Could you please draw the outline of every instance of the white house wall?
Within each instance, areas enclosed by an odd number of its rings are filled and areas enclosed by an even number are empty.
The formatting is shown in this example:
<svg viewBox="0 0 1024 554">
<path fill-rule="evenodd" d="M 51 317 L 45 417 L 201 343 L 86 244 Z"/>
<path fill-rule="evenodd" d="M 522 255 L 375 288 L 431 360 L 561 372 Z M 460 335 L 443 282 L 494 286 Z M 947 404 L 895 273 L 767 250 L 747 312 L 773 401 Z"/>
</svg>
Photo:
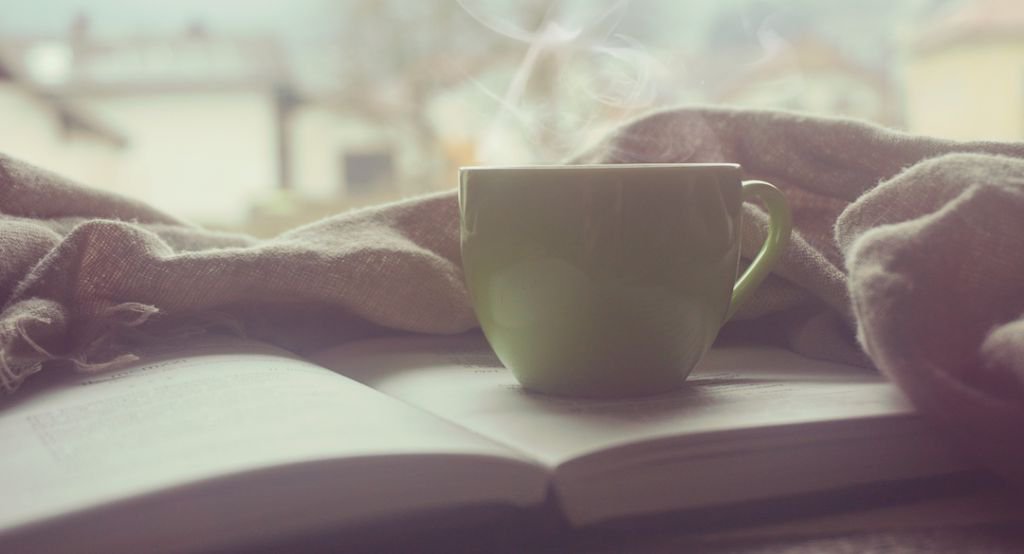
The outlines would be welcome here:
<svg viewBox="0 0 1024 554">
<path fill-rule="evenodd" d="M 396 156 L 397 170 L 401 176 L 404 149 L 387 127 L 371 125 L 357 117 L 332 108 L 310 103 L 296 107 L 290 114 L 288 125 L 291 143 L 291 170 L 290 181 L 298 193 L 307 198 L 339 198 L 347 195 L 344 179 L 344 153 L 390 149 Z"/>
<path fill-rule="evenodd" d="M 302 105 L 292 110 L 288 123 L 290 138 L 291 171 L 290 180 L 302 195 L 311 198 L 328 198 L 343 194 L 342 181 L 342 168 L 339 157 L 343 147 L 341 128 L 342 124 L 334 111 L 313 105 Z"/>
<path fill-rule="evenodd" d="M 27 90 L 16 82 L 0 82 L 0 152 L 28 162 L 85 184 L 123 193 L 118 169 L 120 150 L 112 143 L 91 133 L 76 131 L 68 133 L 63 130 L 58 112 L 53 104 Z"/>
<path fill-rule="evenodd" d="M 65 138 L 61 157 L 65 162 L 61 167 L 65 167 L 68 175 L 81 182 L 92 186 L 125 195 L 131 195 L 130 186 L 123 178 L 124 149 L 107 140 L 100 140 L 93 135 L 82 131 L 72 131 Z"/>
<path fill-rule="evenodd" d="M 270 91 L 225 91 L 221 92 L 201 92 L 121 94 L 80 98 L 82 105 L 129 138 L 123 177 L 133 194 L 173 214 L 201 223 L 233 225 L 243 221 L 254 199 L 270 192 L 278 186 L 278 157 L 275 101 Z"/>
</svg>

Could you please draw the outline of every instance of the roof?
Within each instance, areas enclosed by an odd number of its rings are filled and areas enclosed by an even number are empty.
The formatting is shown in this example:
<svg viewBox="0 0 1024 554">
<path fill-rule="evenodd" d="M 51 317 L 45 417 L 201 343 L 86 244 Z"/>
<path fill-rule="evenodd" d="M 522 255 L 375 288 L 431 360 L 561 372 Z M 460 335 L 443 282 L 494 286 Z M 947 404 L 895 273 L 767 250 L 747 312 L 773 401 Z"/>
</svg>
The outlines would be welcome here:
<svg viewBox="0 0 1024 554">
<path fill-rule="evenodd" d="M 1024 3 L 1019 0 L 964 0 L 924 24 L 918 31 L 913 41 L 914 49 L 920 52 L 936 50 L 964 42 L 1007 38 L 1024 41 Z"/>
<path fill-rule="evenodd" d="M 55 111 L 61 124 L 67 129 L 84 132 L 119 147 L 127 145 L 127 140 L 124 136 L 95 117 L 59 98 L 39 88 L 22 77 L 15 71 L 11 69 L 11 65 L 0 57 L 0 81 L 10 81 L 15 83 L 18 87 L 36 98 Z"/>
<path fill-rule="evenodd" d="M 59 99 L 46 95 L 45 97 L 50 101 L 57 111 L 61 122 L 67 129 L 80 131 L 98 137 L 119 148 L 126 146 L 128 142 L 126 137 L 99 119 L 77 108 L 71 106 Z"/>
</svg>

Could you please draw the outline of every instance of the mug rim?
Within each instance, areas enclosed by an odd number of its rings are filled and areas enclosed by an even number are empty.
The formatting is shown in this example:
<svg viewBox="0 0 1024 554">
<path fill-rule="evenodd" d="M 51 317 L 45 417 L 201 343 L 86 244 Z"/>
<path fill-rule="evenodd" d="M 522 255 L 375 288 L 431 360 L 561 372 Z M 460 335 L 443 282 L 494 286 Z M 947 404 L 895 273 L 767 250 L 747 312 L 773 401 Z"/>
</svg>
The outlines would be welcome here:
<svg viewBox="0 0 1024 554">
<path fill-rule="evenodd" d="M 562 171 L 604 169 L 652 169 L 656 168 L 669 169 L 674 168 L 729 169 L 737 170 L 741 168 L 740 163 L 730 162 L 701 162 L 697 163 L 677 162 L 664 163 L 650 162 L 648 163 L 628 163 L 588 164 L 535 164 L 513 165 L 486 165 L 464 166 L 459 167 L 459 172 L 524 171 L 546 171 L 551 170 Z"/>
</svg>

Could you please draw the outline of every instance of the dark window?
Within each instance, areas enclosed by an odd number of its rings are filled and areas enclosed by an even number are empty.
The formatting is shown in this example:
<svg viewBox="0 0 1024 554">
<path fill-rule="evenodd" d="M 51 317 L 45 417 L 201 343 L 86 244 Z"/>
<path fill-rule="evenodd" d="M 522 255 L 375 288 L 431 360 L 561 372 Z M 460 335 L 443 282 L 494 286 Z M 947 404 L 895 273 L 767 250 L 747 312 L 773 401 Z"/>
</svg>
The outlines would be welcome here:
<svg viewBox="0 0 1024 554">
<path fill-rule="evenodd" d="M 389 188 L 393 185 L 395 172 L 393 154 L 389 151 L 375 151 L 373 152 L 349 152 L 344 154 L 343 159 L 344 169 L 343 173 L 344 178 L 343 189 L 350 194 L 358 194 L 370 192 L 384 188 Z"/>
</svg>

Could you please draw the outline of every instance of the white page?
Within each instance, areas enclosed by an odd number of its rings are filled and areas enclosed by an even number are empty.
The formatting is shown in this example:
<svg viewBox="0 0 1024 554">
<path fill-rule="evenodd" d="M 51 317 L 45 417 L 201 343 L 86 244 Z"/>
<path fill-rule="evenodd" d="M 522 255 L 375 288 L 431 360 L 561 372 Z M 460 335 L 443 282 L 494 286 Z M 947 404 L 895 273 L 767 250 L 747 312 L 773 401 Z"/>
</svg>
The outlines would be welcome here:
<svg viewBox="0 0 1024 554">
<path fill-rule="evenodd" d="M 314 507 L 332 509 L 337 516 L 371 517 L 375 512 L 491 499 L 514 504 L 538 503 L 544 496 L 545 475 L 509 450 L 327 370 L 259 345 L 234 343 L 207 345 L 192 352 L 160 357 L 113 373 L 73 378 L 36 391 L 29 390 L 0 409 L 0 536 L 16 527 L 177 486 L 234 473 L 326 460 L 384 460 L 368 466 L 382 469 L 377 474 L 351 475 L 340 471 L 321 486 L 325 498 L 292 498 L 298 504 L 288 509 L 287 493 L 267 500 L 299 514 Z M 275 505 L 252 507 L 268 515 L 266 523 L 273 524 L 296 514 L 274 513 Z M 432 458 L 446 460 L 442 464 L 415 461 Z M 367 498 L 351 497 L 361 489 Z"/>
<path fill-rule="evenodd" d="M 525 392 L 494 356 L 479 335 L 446 338 L 401 338 L 359 342 L 314 354 L 310 358 L 389 395 L 445 417 L 465 427 L 519 449 L 552 467 L 604 449 L 664 437 L 759 430 L 766 428 L 862 418 L 899 417 L 916 418 L 913 409 L 897 389 L 874 371 L 810 360 L 781 349 L 742 347 L 712 350 L 690 376 L 685 387 L 677 392 L 630 400 L 588 400 L 561 398 Z"/>
</svg>

